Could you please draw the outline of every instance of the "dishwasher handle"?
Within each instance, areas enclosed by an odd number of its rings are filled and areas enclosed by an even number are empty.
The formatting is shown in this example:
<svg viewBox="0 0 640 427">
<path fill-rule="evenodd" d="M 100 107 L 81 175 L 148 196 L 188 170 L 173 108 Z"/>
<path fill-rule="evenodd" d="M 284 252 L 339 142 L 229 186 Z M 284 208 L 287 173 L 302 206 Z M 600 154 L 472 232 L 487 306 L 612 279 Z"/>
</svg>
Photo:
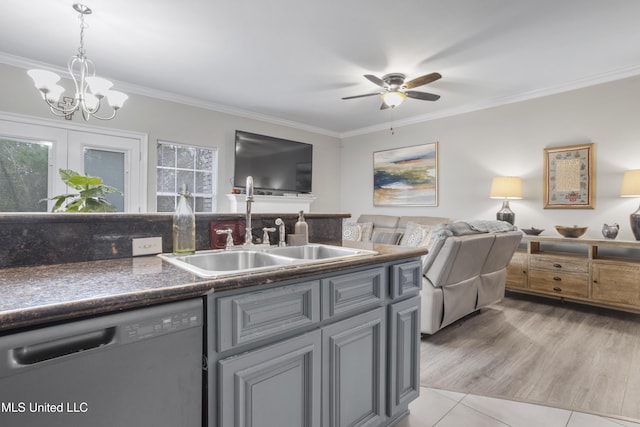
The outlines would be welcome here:
<svg viewBox="0 0 640 427">
<path fill-rule="evenodd" d="M 61 338 L 51 341 L 44 342 L 16 348 L 13 349 L 12 353 L 15 363 L 23 366 L 36 364 L 42 362 L 85 351 L 109 344 L 114 340 L 116 330 L 115 326 L 103 329 Z"/>
</svg>

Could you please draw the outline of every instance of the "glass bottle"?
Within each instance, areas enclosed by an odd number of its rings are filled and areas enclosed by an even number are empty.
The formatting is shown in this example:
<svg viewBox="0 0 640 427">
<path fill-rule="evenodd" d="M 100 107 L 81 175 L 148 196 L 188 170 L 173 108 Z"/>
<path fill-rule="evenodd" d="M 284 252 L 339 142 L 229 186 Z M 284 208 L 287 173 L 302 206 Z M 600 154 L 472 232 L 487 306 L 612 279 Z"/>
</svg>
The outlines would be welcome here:
<svg viewBox="0 0 640 427">
<path fill-rule="evenodd" d="M 188 199 L 192 196 L 188 191 L 187 186 L 183 184 L 180 191 L 180 196 L 173 218 L 173 254 L 190 254 L 195 253 L 196 246 L 195 243 L 195 215 L 189 203 Z"/>
</svg>

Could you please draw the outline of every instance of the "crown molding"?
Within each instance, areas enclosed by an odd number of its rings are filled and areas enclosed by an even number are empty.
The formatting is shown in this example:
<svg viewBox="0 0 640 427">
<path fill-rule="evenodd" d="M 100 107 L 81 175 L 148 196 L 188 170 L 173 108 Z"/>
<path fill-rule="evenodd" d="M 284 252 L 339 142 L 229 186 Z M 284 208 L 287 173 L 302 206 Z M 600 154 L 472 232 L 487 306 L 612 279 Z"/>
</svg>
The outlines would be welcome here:
<svg viewBox="0 0 640 427">
<path fill-rule="evenodd" d="M 561 93 L 635 76 L 640 75 L 640 65 L 636 65 L 589 76 L 536 90 L 482 100 L 478 103 L 464 105 L 432 113 L 393 121 L 393 127 L 397 128 L 486 109 Z M 322 135 L 341 139 L 388 130 L 390 126 L 386 123 L 353 130 L 342 133 L 237 108 L 205 101 L 168 92 L 114 80 L 115 84 L 126 92 L 222 113 L 288 127 Z M 36 67 L 62 74 L 69 72 L 64 68 L 58 67 L 21 57 L 0 52 L 0 63 L 27 69 Z"/>
<path fill-rule="evenodd" d="M 165 91 L 159 90 L 111 79 L 113 83 L 125 92 L 176 103 L 222 113 L 288 127 L 335 138 L 339 138 L 339 133 L 334 131 L 329 130 L 263 114 L 219 104 L 214 103 Z M 38 68 L 54 72 L 64 76 L 69 71 L 65 68 L 59 67 L 2 52 L 0 52 L 0 62 L 9 65 L 25 69 Z"/>
<path fill-rule="evenodd" d="M 463 114 L 534 99 L 546 96 L 553 95 L 597 85 L 640 75 L 640 65 L 628 67 L 614 70 L 604 73 L 597 74 L 536 90 L 524 92 L 512 95 L 490 98 L 475 104 L 468 104 L 457 108 L 453 108 L 433 113 L 393 121 L 393 125 L 394 129 L 401 127 L 429 121 Z M 382 124 L 359 129 L 339 134 L 341 139 L 388 130 L 389 124 Z"/>
</svg>

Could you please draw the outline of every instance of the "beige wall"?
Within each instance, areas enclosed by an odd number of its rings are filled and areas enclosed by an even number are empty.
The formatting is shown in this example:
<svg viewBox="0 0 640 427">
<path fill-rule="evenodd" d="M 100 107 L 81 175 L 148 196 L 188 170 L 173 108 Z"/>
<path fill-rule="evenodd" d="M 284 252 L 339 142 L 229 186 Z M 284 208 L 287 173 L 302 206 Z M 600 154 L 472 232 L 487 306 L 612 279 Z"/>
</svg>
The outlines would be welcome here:
<svg viewBox="0 0 640 427">
<path fill-rule="evenodd" d="M 343 140 L 342 188 L 341 209 L 357 217 L 361 213 L 375 213 L 442 216 L 457 219 L 492 219 L 501 206 L 501 201 L 489 198 L 491 178 L 502 175 L 520 175 L 523 180 L 524 199 L 511 201 L 511 208 L 516 212 L 516 225 L 525 228 L 533 226 L 550 230 L 544 234 L 556 234 L 553 225 L 582 225 L 590 227 L 587 236 L 600 237 L 603 223 L 618 223 L 621 227 L 619 238 L 633 239 L 630 229 L 628 215 L 638 208 L 639 199 L 619 198 L 623 170 L 640 168 L 640 78 L 636 77 L 565 93 L 403 127 L 395 127 L 395 136 L 387 131 L 351 137 Z M 373 207 L 372 155 L 374 151 L 421 144 L 439 140 L 439 207 Z M 542 208 L 543 148 L 548 147 L 587 143 L 596 142 L 596 208 L 591 210 L 547 209 Z"/>
<path fill-rule="evenodd" d="M 314 167 L 312 181 L 313 193 L 317 198 L 311 207 L 311 212 L 340 212 L 339 199 L 340 169 L 339 165 L 340 143 L 338 138 L 257 120 L 217 112 L 130 93 L 130 97 L 118 117 L 110 121 L 89 120 L 90 125 L 144 133 L 148 134 L 149 148 L 149 165 L 156 165 L 156 141 L 161 140 L 208 147 L 217 147 L 219 151 L 218 210 L 224 212 L 229 210 L 229 203 L 224 195 L 230 192 L 234 157 L 234 137 L 236 129 L 314 144 Z M 48 110 L 24 69 L 0 63 L 0 111 L 49 119 L 64 120 L 55 118 Z M 155 211 L 155 169 L 151 167 L 148 174 L 148 193 L 152 196 L 147 198 L 148 211 Z M 75 118 L 73 123 L 82 124 L 83 120 Z"/>
</svg>

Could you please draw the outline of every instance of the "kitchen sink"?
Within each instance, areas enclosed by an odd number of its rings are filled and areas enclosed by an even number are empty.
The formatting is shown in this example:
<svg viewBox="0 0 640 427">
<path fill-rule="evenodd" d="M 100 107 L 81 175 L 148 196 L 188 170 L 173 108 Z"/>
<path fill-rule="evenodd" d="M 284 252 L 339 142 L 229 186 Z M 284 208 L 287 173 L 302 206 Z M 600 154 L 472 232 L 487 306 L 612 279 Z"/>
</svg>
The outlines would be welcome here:
<svg viewBox="0 0 640 427">
<path fill-rule="evenodd" d="M 370 251 L 335 246 L 316 244 L 307 244 L 309 245 L 284 247 L 276 247 L 269 250 L 268 253 L 303 260 L 326 260 L 344 257 L 347 257 L 371 253 Z"/>
<path fill-rule="evenodd" d="M 304 265 L 313 263 L 333 261 L 347 258 L 374 255 L 378 252 L 366 250 L 318 244 L 310 244 L 299 246 L 286 247 L 266 246 L 251 246 L 250 248 L 240 247 L 227 250 L 220 250 L 200 251 L 190 255 L 159 254 L 161 258 L 185 270 L 202 277 L 220 277 L 237 274 L 257 272 L 272 269 Z"/>
</svg>

